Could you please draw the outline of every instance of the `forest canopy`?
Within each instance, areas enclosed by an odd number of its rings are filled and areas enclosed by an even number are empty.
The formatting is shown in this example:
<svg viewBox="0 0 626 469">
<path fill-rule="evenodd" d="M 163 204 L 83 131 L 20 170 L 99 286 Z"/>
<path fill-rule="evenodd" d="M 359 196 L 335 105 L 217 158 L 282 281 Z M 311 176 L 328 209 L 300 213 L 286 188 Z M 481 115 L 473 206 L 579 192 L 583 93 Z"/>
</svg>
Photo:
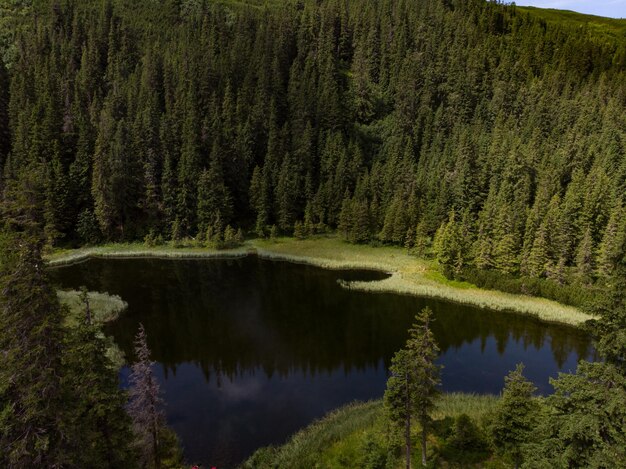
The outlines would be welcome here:
<svg viewBox="0 0 626 469">
<path fill-rule="evenodd" d="M 351 0 L 247 1 L 165 0 L 142 2 L 126 0 L 12 0 L 3 7 L 0 25 L 0 168 L 4 220 L 28 219 L 42 228 L 51 246 L 140 239 L 160 235 L 166 239 L 203 236 L 230 225 L 264 236 L 273 231 L 302 235 L 337 229 L 350 242 L 399 244 L 420 250 L 432 247 L 446 270 L 477 269 L 556 280 L 573 276 L 583 283 L 609 277 L 624 249 L 626 176 L 625 141 L 626 41 L 620 20 L 593 23 L 484 0 Z"/>
</svg>

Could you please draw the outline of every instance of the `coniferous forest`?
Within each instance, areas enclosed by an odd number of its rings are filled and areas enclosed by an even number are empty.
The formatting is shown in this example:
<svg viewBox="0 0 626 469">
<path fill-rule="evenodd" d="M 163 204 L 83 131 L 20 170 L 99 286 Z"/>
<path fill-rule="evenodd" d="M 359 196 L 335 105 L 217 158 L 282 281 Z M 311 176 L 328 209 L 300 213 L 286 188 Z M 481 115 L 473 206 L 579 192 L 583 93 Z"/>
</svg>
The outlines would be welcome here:
<svg viewBox="0 0 626 469">
<path fill-rule="evenodd" d="M 0 366 L 0 465 L 11 467 L 159 467 L 158 454 L 180 466 L 181 455 L 162 415 L 129 415 L 98 328 L 89 322 L 69 332 L 63 325 L 64 312 L 47 280 L 40 250 L 115 242 L 223 238 L 287 235 L 299 237 L 336 232 L 349 243 L 404 246 L 418 256 L 435 256 L 446 277 L 467 280 L 478 286 L 547 297 L 578 307 L 601 296 L 590 329 L 603 362 L 581 364 L 577 373 L 554 380 L 556 391 L 537 411 L 529 402 L 534 388 L 523 379 L 521 367 L 507 379 L 511 387 L 493 425 L 497 447 L 517 465 L 523 461 L 530 467 L 611 467 L 624 459 L 625 320 L 626 172 L 626 27 L 593 27 L 584 22 L 554 20 L 536 11 L 492 0 L 8 0 L 0 5 Z M 146 337 L 140 339 L 145 394 L 135 398 L 138 403 L 158 394 L 152 383 Z M 519 440 L 507 441 L 517 401 L 531 409 L 522 418 Z M 133 425 L 153 418 L 155 431 L 141 429 L 144 446 L 129 443 Z M 528 436 L 538 427 L 541 441 Z M 168 445 L 156 447 L 159 433 Z M 523 457 L 515 448 L 526 443 Z M 61 411 L 69 400 L 78 404 Z"/>
<path fill-rule="evenodd" d="M 626 171 L 624 149 L 626 44 L 621 36 L 578 25 L 546 21 L 532 12 L 494 2 L 441 0 L 219 2 L 169 0 L 145 2 L 52 0 L 43 2 L 13 2 L 3 21 L 3 63 L 0 72 L 0 161 L 6 217 L 28 216 L 44 228 L 46 240 L 52 246 L 144 239 L 147 235 L 167 239 L 204 236 L 230 225 L 264 237 L 270 232 L 307 234 L 337 230 L 350 242 L 399 244 L 424 252 L 432 247 L 449 275 L 465 271 L 477 281 L 484 271 L 587 284 L 609 277 L 623 249 Z"/>
</svg>

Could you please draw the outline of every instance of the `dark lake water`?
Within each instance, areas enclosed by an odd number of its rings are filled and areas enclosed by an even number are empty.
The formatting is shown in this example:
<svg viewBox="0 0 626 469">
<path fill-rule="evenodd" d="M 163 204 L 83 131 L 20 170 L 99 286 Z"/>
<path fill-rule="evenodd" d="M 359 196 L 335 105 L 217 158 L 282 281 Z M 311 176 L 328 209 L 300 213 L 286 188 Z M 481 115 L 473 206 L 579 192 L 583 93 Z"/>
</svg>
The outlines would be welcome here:
<svg viewBox="0 0 626 469">
<path fill-rule="evenodd" d="M 521 361 L 526 365 L 525 373 L 545 395 L 553 390 L 547 381 L 561 371 L 574 371 L 579 358 L 592 358 L 593 351 L 589 337 L 575 329 L 542 323 L 529 317 L 493 312 L 442 301 L 392 294 L 355 292 L 340 288 L 336 280 L 374 280 L 386 276 L 378 272 L 331 271 L 304 265 L 262 260 L 254 256 L 240 259 L 190 260 L 130 259 L 93 260 L 49 271 L 54 281 L 62 288 L 86 287 L 119 295 L 130 304 L 127 312 L 107 329 L 128 357 L 132 358 L 132 342 L 140 321 L 144 324 L 166 402 L 168 423 L 180 435 L 188 462 L 221 467 L 234 467 L 260 446 L 283 443 L 294 432 L 333 409 L 351 401 L 380 398 L 384 392 L 390 360 L 395 351 L 402 347 L 415 314 L 427 305 L 435 312 L 434 333 L 441 349 L 443 390 L 499 394 L 505 374 Z M 125 382 L 127 368 L 120 373 Z"/>
</svg>

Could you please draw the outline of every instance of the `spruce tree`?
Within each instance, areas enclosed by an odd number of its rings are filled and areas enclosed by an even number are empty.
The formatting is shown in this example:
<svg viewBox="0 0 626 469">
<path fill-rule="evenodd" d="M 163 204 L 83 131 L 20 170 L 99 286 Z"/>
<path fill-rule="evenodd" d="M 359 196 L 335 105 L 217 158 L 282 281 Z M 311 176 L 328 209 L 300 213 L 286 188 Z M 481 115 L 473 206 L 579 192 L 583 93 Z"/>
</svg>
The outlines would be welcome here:
<svg viewBox="0 0 626 469">
<path fill-rule="evenodd" d="M 71 403 L 71 411 L 65 424 L 73 437 L 69 443 L 73 457 L 71 464 L 75 467 L 105 468 L 118 467 L 136 467 L 136 454 L 131 446 L 132 438 L 131 420 L 124 407 L 127 399 L 126 393 L 120 389 L 117 370 L 106 354 L 106 344 L 100 331 L 89 319 L 90 315 L 75 328 L 67 333 L 63 363 L 65 374 L 63 383 L 66 388 L 65 403 Z"/>
<path fill-rule="evenodd" d="M 593 363 L 582 361 L 574 374 L 561 373 L 557 379 L 550 380 L 556 392 L 547 398 L 546 404 L 549 409 L 541 427 L 535 429 L 541 442 L 527 447 L 526 458 L 529 467 L 568 467 L 572 468 L 605 467 L 618 467 L 626 458 L 626 433 L 622 423 L 626 417 L 626 375 L 616 365 L 609 363 Z"/>
<path fill-rule="evenodd" d="M 131 367 L 129 400 L 127 409 L 132 421 L 135 438 L 135 445 L 139 453 L 142 467 L 157 469 L 180 463 L 181 453 L 175 436 L 166 425 L 160 388 L 152 369 L 154 364 L 150 359 L 150 351 L 147 344 L 147 336 L 144 328 L 141 323 L 135 339 L 135 352 L 137 360 Z"/>
<path fill-rule="evenodd" d="M 435 363 L 439 350 L 430 327 L 432 319 L 432 311 L 428 308 L 424 308 L 415 318 L 415 322 L 409 332 L 409 338 L 404 348 L 395 354 L 390 369 L 391 375 L 388 381 L 384 399 L 389 417 L 394 424 L 404 428 L 406 468 L 411 468 L 411 433 L 412 417 L 418 422 L 421 428 L 421 440 L 422 465 L 426 466 L 427 460 L 427 436 L 431 422 L 431 413 L 437 397 L 440 392 L 438 388 L 440 381 L 440 366 Z"/>
<path fill-rule="evenodd" d="M 608 278 L 612 275 L 617 263 L 621 261 L 620 256 L 624 255 L 624 244 L 626 240 L 626 227 L 623 216 L 624 210 L 619 204 L 612 212 L 601 241 L 598 247 L 597 264 L 597 272 L 600 277 Z"/>
<path fill-rule="evenodd" d="M 539 412 L 539 405 L 533 397 L 536 387 L 523 376 L 524 364 L 518 364 L 515 370 L 510 372 L 505 378 L 505 387 L 492 420 L 490 428 L 494 444 L 498 452 L 511 458 L 516 468 L 523 462 L 524 446 L 532 441 L 534 432 L 537 427 Z"/>
<path fill-rule="evenodd" d="M 594 243 L 591 229 L 588 227 L 578 247 L 576 255 L 576 267 L 577 273 L 581 281 L 585 284 L 590 284 L 592 280 L 595 266 Z"/>
<path fill-rule="evenodd" d="M 68 443 L 72 436 L 71 432 L 67 432 L 67 415 L 72 404 L 64 401 L 63 336 L 61 309 L 54 291 L 48 283 L 38 243 L 22 234 L 0 232 L 0 348 L 2 355 L 0 362 L 0 466 L 10 468 L 37 467 L 61 467 L 71 462 L 76 455 L 71 451 Z"/>
<path fill-rule="evenodd" d="M 198 229 L 204 231 L 210 225 L 214 224 L 218 216 L 225 223 L 229 223 L 233 214 L 232 198 L 228 189 L 224 182 L 221 166 L 218 155 L 213 155 L 210 168 L 201 172 L 198 182 L 197 213 Z"/>
</svg>

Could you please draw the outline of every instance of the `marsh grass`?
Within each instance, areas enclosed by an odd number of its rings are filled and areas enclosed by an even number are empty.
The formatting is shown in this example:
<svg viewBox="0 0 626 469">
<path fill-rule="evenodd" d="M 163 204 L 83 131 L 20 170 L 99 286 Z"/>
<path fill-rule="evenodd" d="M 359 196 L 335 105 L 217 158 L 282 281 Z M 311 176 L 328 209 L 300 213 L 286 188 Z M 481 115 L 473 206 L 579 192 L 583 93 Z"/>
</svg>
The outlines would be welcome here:
<svg viewBox="0 0 626 469">
<path fill-rule="evenodd" d="M 91 310 L 93 324 L 101 327 L 104 323 L 116 320 L 119 316 L 129 305 L 118 296 L 99 292 L 88 292 L 88 297 Z M 65 327 L 70 328 L 76 328 L 80 323 L 85 321 L 85 310 L 84 305 L 80 297 L 81 292 L 74 290 L 57 290 L 57 296 L 62 306 L 66 307 L 66 314 L 64 322 Z M 115 342 L 112 337 L 105 336 L 103 332 L 99 331 L 98 336 L 103 339 L 106 345 L 106 355 L 109 359 L 112 367 L 115 369 L 121 368 L 125 362 L 124 354 Z"/>
<path fill-rule="evenodd" d="M 370 292 L 389 292 L 442 299 L 454 302 L 497 311 L 521 313 L 535 317 L 543 321 L 578 326 L 592 317 L 576 308 L 541 298 L 521 295 L 509 294 L 503 292 L 473 288 L 460 288 L 444 284 L 433 283 L 416 278 L 406 278 L 396 271 L 390 278 L 373 282 L 346 282 L 346 287 L 355 290 Z"/>
<path fill-rule="evenodd" d="M 128 304 L 118 296 L 99 292 L 88 292 L 89 303 L 92 315 L 92 320 L 95 325 L 101 325 L 107 322 L 117 319 L 122 312 L 127 308 Z M 61 304 L 67 306 L 67 315 L 65 319 L 66 326 L 73 327 L 81 321 L 85 321 L 85 312 L 84 305 L 80 297 L 81 292 L 74 290 L 58 290 L 57 295 Z"/>
<path fill-rule="evenodd" d="M 81 248 L 73 250 L 58 250 L 46 256 L 47 264 L 52 267 L 62 266 L 82 262 L 91 258 L 163 258 L 167 259 L 202 258 L 226 258 L 243 257 L 249 254 L 247 248 L 239 248 L 227 250 L 221 250 L 197 246 L 191 243 L 182 244 L 178 247 L 167 245 L 149 247 L 141 243 L 128 243 L 126 244 L 109 244 L 95 247 Z"/>
<path fill-rule="evenodd" d="M 271 468 L 300 469 L 337 467 L 350 468 L 371 467 L 367 464 L 376 458 L 392 458 L 385 467 L 403 467 L 401 452 L 389 453 L 390 434 L 382 400 L 377 400 L 364 403 L 353 403 L 330 413 L 294 435 L 288 442 L 279 447 L 261 448 L 243 464 L 241 468 Z M 483 422 L 495 407 L 499 398 L 495 396 L 454 393 L 441 395 L 433 415 L 435 421 L 444 422 L 452 421 L 464 413 L 474 421 Z M 415 444 L 414 460 L 419 462 L 419 447 Z M 434 435 L 430 435 L 431 445 L 441 444 Z M 414 428 L 416 442 L 418 438 L 419 428 Z M 400 448 L 399 441 L 391 444 Z"/>
<path fill-rule="evenodd" d="M 241 248 L 226 250 L 198 247 L 192 242 L 183 243 L 183 247 L 177 248 L 168 245 L 147 247 L 143 244 L 111 244 L 98 247 L 54 252 L 46 258 L 50 266 L 59 266 L 83 261 L 91 257 L 104 258 L 110 257 L 199 258 L 234 258 L 254 254 L 266 259 L 308 264 L 328 269 L 373 269 L 393 273 L 390 278 L 379 281 L 346 283 L 345 287 L 368 292 L 388 292 L 436 298 L 498 311 L 512 312 L 530 315 L 543 321 L 578 326 L 592 317 L 576 308 L 541 298 L 480 289 L 470 283 L 446 279 L 439 271 L 434 261 L 414 257 L 401 248 L 388 246 L 376 247 L 346 243 L 332 234 L 300 240 L 292 238 L 260 239 L 249 240 Z"/>
<path fill-rule="evenodd" d="M 492 290 L 479 289 L 470 283 L 446 279 L 437 269 L 433 261 L 415 258 L 402 249 L 394 247 L 377 247 L 349 244 L 332 237 L 321 237 L 301 241 L 288 238 L 280 238 L 276 241 L 254 240 L 253 244 L 260 256 L 269 259 L 306 263 L 329 269 L 344 269 L 361 268 L 382 270 L 393 273 L 391 277 L 380 281 L 356 282 L 343 282 L 342 287 L 369 292 L 386 292 L 436 298 L 498 311 L 519 313 L 533 316 L 543 321 L 578 326 L 592 317 L 576 308 L 542 298 L 513 294 Z"/>
<path fill-rule="evenodd" d="M 286 444 L 278 448 L 270 447 L 260 449 L 247 461 L 241 466 L 245 468 L 263 468 L 272 467 L 288 469 L 308 469 L 318 467 L 333 467 L 333 465 L 327 466 L 329 453 L 333 453 L 333 446 L 339 443 L 351 442 L 349 447 L 344 447 L 343 452 L 352 454 L 360 442 L 354 440 L 353 436 L 371 430 L 381 418 L 383 414 L 382 401 L 372 401 L 365 403 L 353 403 L 334 411 L 295 434 Z M 353 459 L 355 466 L 358 462 Z"/>
<path fill-rule="evenodd" d="M 437 402 L 433 416 L 434 420 L 442 419 L 446 417 L 456 417 L 465 414 L 475 421 L 479 421 L 494 411 L 499 400 L 499 396 L 458 393 L 447 393 L 441 395 Z"/>
</svg>

